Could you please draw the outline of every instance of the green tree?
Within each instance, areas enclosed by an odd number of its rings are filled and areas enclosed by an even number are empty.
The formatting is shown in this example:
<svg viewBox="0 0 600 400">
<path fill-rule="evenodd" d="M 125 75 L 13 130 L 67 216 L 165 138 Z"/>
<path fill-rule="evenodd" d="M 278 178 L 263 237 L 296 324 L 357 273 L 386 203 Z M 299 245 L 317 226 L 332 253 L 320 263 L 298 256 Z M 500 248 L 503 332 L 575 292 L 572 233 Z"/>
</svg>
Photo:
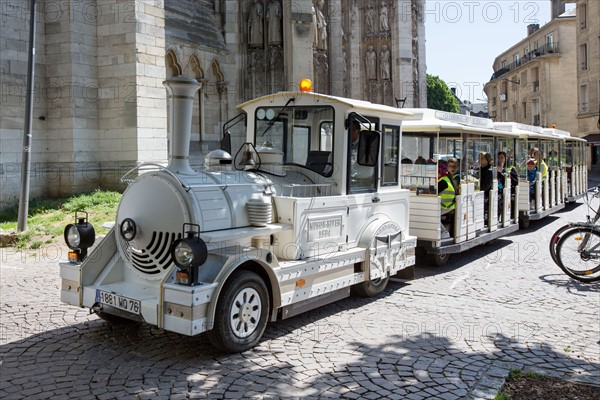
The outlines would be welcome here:
<svg viewBox="0 0 600 400">
<path fill-rule="evenodd" d="M 444 81 L 437 76 L 427 74 L 426 77 L 427 90 L 428 108 L 444 111 L 459 113 L 460 111 L 460 106 L 458 101 Z"/>
</svg>

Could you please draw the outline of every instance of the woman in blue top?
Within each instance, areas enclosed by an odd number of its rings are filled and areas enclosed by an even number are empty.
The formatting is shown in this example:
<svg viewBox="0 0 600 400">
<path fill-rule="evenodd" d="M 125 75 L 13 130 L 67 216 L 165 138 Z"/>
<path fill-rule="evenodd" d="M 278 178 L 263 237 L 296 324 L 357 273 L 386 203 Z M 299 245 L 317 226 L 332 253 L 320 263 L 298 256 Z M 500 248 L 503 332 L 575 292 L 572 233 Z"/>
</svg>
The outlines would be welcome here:
<svg viewBox="0 0 600 400">
<path fill-rule="evenodd" d="M 527 162 L 527 179 L 529 182 L 529 186 L 530 202 L 535 202 L 536 186 L 538 170 L 534 159 L 529 159 Z"/>
</svg>

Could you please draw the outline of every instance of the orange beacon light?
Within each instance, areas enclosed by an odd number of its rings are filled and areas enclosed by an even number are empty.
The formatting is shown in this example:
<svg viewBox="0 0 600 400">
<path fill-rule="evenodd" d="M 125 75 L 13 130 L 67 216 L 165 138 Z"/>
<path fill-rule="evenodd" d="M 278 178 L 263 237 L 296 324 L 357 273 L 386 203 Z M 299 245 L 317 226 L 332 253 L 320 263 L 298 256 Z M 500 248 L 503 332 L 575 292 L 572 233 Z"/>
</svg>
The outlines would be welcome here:
<svg viewBox="0 0 600 400">
<path fill-rule="evenodd" d="M 299 88 L 301 92 L 312 92 L 312 82 L 310 79 L 306 78 L 305 78 L 300 81 Z"/>
</svg>

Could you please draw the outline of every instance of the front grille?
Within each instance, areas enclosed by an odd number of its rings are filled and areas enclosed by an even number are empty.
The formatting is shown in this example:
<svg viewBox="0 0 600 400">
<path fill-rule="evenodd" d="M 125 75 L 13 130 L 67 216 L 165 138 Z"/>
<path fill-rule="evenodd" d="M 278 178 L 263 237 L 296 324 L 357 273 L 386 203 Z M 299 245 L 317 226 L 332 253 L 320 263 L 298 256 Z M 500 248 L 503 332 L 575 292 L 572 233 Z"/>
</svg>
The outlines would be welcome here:
<svg viewBox="0 0 600 400">
<path fill-rule="evenodd" d="M 176 240 L 182 237 L 182 233 L 164 232 L 159 232 L 153 231 L 151 240 L 145 248 L 139 249 L 133 247 L 130 242 L 124 240 L 118 236 L 121 243 L 121 247 L 128 261 L 139 271 L 145 274 L 152 275 L 159 274 L 170 266 L 172 261 L 170 250 L 171 244 Z"/>
</svg>

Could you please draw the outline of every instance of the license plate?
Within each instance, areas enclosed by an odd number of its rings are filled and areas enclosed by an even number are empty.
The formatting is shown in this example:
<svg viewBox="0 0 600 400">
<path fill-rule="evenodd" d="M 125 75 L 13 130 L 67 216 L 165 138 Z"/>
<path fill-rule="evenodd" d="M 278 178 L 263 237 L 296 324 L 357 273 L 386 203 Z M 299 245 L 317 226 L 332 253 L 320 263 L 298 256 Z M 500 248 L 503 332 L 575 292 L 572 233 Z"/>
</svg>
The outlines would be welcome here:
<svg viewBox="0 0 600 400">
<path fill-rule="evenodd" d="M 96 298 L 97 302 L 132 313 L 136 314 L 140 314 L 140 301 L 132 299 L 112 293 L 104 291 L 98 289 L 96 294 Z"/>
</svg>

